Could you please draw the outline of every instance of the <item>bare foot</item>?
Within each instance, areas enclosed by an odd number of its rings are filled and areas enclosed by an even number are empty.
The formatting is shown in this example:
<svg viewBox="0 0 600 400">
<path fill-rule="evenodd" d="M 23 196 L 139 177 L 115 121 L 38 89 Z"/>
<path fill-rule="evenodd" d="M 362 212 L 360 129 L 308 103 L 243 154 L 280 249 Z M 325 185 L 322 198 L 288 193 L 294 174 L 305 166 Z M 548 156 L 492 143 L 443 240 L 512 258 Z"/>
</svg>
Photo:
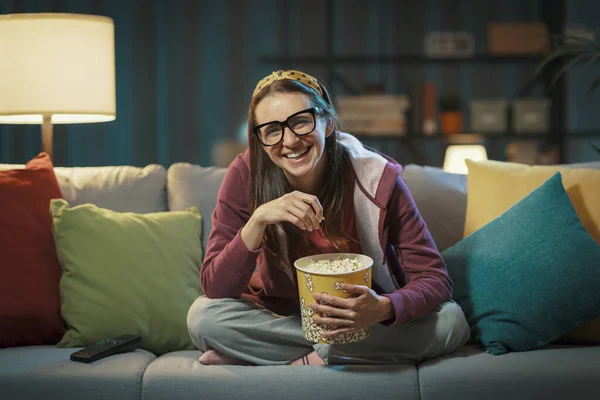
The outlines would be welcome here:
<svg viewBox="0 0 600 400">
<path fill-rule="evenodd" d="M 225 355 L 213 349 L 210 349 L 205 352 L 202 355 L 199 359 L 199 362 L 204 365 L 251 365 L 251 363 L 238 359 Z"/>
<path fill-rule="evenodd" d="M 318 354 L 314 351 L 310 353 L 295 360 L 290 363 L 290 365 L 324 365 L 324 362 Z"/>
</svg>

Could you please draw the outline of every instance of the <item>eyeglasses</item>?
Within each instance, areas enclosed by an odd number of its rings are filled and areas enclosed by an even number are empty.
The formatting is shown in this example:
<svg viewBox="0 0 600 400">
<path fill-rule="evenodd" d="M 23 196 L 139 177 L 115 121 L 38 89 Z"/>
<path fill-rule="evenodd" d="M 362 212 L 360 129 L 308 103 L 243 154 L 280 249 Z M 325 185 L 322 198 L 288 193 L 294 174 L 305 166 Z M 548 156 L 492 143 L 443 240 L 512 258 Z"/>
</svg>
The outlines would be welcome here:
<svg viewBox="0 0 600 400">
<path fill-rule="evenodd" d="M 315 122 L 315 115 L 321 110 L 317 107 L 312 108 L 300 111 L 291 115 L 284 122 L 276 121 L 268 122 L 254 127 L 253 130 L 262 144 L 266 146 L 274 146 L 282 141 L 285 127 L 287 127 L 297 136 L 304 136 L 314 131 L 316 125 Z"/>
</svg>

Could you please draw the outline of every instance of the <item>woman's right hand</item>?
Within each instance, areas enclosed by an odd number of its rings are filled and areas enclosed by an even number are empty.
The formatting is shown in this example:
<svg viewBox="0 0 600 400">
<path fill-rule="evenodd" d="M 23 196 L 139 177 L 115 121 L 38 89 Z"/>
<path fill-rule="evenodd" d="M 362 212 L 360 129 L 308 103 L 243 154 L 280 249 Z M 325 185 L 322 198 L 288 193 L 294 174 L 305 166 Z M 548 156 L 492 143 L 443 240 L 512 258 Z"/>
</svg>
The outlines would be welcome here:
<svg viewBox="0 0 600 400">
<path fill-rule="evenodd" d="M 312 231 L 320 228 L 320 222 L 324 219 L 323 214 L 323 209 L 317 197 L 313 195 L 308 194 L 298 191 L 294 191 L 264 204 L 258 207 L 242 230 L 241 234 L 242 238 L 248 249 L 253 250 L 258 248 L 262 240 L 266 226 L 272 224 L 283 222 L 289 222 L 304 230 Z"/>
<path fill-rule="evenodd" d="M 320 229 L 320 223 L 323 219 L 323 209 L 317 197 L 300 191 L 296 191 L 286 194 L 281 197 L 264 204 L 258 207 L 253 215 L 254 218 L 266 225 L 282 222 L 289 222 L 295 225 L 301 229 L 310 231 Z"/>
</svg>

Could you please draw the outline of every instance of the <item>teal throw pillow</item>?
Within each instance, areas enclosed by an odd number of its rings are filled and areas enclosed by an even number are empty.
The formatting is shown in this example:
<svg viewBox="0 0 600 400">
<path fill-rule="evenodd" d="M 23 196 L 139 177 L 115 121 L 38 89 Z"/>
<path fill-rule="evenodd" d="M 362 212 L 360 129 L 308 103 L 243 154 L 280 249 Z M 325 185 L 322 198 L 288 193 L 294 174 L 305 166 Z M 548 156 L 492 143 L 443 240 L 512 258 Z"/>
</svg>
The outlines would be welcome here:
<svg viewBox="0 0 600 400">
<path fill-rule="evenodd" d="M 600 314 L 600 246 L 590 236 L 581 223 L 563 186 L 560 173 L 556 173 L 542 185 L 503 214 L 442 253 L 454 285 L 454 300 L 462 307 L 471 329 L 471 339 L 480 342 L 488 353 L 498 355 L 513 351 L 533 350 L 549 343 Z"/>
<path fill-rule="evenodd" d="M 187 311 L 196 298 L 201 295 L 199 272 L 203 254 L 201 244 L 202 219 L 196 207 L 185 211 L 138 214 L 129 212 L 120 213 L 88 204 L 71 207 L 66 200 L 52 200 L 51 205 L 54 238 L 58 256 L 63 272 L 60 280 L 61 312 L 68 328 L 57 347 L 86 346 L 98 341 L 125 334 L 141 335 L 142 339 L 140 347 L 158 355 L 177 350 L 194 349 L 187 328 Z"/>
</svg>

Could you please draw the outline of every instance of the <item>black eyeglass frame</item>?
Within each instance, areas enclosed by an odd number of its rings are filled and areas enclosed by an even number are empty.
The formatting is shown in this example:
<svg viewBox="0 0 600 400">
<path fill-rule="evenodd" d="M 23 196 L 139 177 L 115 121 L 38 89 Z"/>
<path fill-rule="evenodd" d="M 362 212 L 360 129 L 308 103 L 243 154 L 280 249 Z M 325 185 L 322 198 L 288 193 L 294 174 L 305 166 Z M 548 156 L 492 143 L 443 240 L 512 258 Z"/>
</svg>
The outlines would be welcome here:
<svg viewBox="0 0 600 400">
<path fill-rule="evenodd" d="M 284 132 L 286 127 L 296 136 L 301 137 L 309 134 L 313 132 L 317 125 L 316 120 L 317 116 L 321 111 L 320 107 L 314 107 L 299 111 L 291 115 L 284 121 L 272 121 L 261 124 L 253 128 L 253 131 L 257 137 L 260 143 L 264 146 L 274 146 L 278 144 L 283 140 L 284 136 Z M 309 132 L 301 134 L 296 133 L 293 129 L 289 124 L 289 121 L 293 118 L 299 115 L 305 113 L 310 113 L 313 118 L 313 128 Z M 266 144 L 261 140 L 259 132 L 260 128 L 275 123 L 279 124 L 281 127 L 281 137 L 276 143 L 270 144 Z"/>
</svg>

